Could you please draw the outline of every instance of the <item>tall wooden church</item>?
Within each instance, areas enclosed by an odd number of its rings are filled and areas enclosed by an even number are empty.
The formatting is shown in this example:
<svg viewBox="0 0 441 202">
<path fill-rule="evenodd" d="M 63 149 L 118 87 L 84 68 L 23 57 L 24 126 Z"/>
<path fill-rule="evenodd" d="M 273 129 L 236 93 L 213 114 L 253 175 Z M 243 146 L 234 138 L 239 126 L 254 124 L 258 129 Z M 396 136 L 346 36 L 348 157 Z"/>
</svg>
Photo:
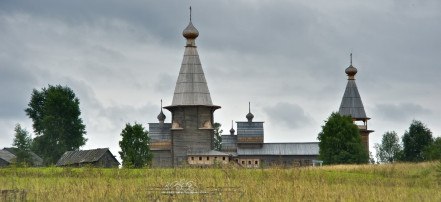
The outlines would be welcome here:
<svg viewBox="0 0 441 202">
<path fill-rule="evenodd" d="M 193 26 L 190 13 L 190 22 L 183 32 L 186 42 L 185 50 L 171 105 L 163 107 L 171 112 L 171 123 L 165 123 L 166 116 L 162 113 L 162 100 L 160 113 L 157 117 L 159 123 L 149 123 L 150 147 L 154 155 L 153 166 L 167 168 L 178 167 L 185 164 L 192 166 L 209 166 L 215 164 L 225 164 L 232 163 L 240 167 L 249 168 L 256 168 L 275 164 L 284 165 L 288 167 L 313 165 L 316 161 L 319 153 L 318 142 L 272 143 L 264 143 L 264 122 L 257 122 L 253 121 L 254 116 L 249 108 L 249 113 L 245 116 L 247 121 L 237 121 L 237 135 L 232 125 L 229 135 L 222 135 L 222 151 L 214 151 L 214 111 L 222 107 L 213 104 L 197 50 L 195 41 L 199 34 L 198 30 Z M 367 118 L 353 77 L 355 68 L 351 65 L 346 71 L 350 77 L 340 109 L 340 113 L 344 115 L 352 115 L 355 121 L 362 120 L 366 124 L 359 127 L 361 131 L 366 131 L 363 140 L 368 143 L 369 132 L 366 125 Z"/>
<path fill-rule="evenodd" d="M 355 76 L 358 71 L 352 64 L 352 52 L 350 58 L 350 67 L 346 68 L 345 72 L 348 76 L 348 80 L 339 110 L 340 115 L 347 115 L 351 116 L 355 124 L 358 126 L 364 147 L 369 154 L 369 134 L 374 131 L 368 129 L 367 121 L 371 118 L 366 116 L 365 110 L 355 81 Z"/>
</svg>

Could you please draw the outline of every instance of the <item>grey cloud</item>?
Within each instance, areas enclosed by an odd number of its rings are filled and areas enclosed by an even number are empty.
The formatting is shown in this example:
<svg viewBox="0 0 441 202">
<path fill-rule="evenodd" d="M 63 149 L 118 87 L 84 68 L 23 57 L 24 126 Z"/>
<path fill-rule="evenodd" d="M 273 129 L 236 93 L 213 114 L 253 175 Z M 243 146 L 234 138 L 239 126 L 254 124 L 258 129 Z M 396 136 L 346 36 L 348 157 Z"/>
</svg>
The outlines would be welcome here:
<svg viewBox="0 0 441 202">
<path fill-rule="evenodd" d="M 27 106 L 33 87 L 36 81 L 35 77 L 30 71 L 15 64 L 1 64 L 0 69 L 0 118 L 14 118 L 21 117 L 25 114 L 24 110 Z"/>
<path fill-rule="evenodd" d="M 291 129 L 297 129 L 302 128 L 308 125 L 311 121 L 310 117 L 309 117 L 299 105 L 281 102 L 273 106 L 263 108 L 265 113 L 266 113 L 270 120 L 272 124 L 275 124 L 284 126 Z"/>
<path fill-rule="evenodd" d="M 425 115 L 429 109 L 434 123 L 440 119 L 433 114 L 441 113 L 438 105 L 441 73 L 437 59 L 441 53 L 440 0 L 416 1 L 374 0 L 369 2 L 345 1 L 204 1 L 196 0 L 191 2 L 193 7 L 193 23 L 201 34 L 196 41 L 214 104 L 222 100 L 221 107 L 214 120 L 224 123 L 230 123 L 232 117 L 245 117 L 232 109 L 239 103 L 245 103 L 249 100 L 258 102 L 255 112 L 264 111 L 269 114 L 266 127 L 268 135 L 276 128 L 282 134 L 286 127 L 307 137 L 316 135 L 320 124 L 315 125 L 314 121 L 326 118 L 322 112 L 338 109 L 347 79 L 344 70 L 349 64 L 349 52 L 354 51 L 354 65 L 360 70 L 356 78 L 362 98 L 366 107 L 378 105 L 372 112 L 370 124 L 375 126 L 376 120 L 396 114 L 400 116 Z M 170 103 L 184 49 L 185 41 L 181 34 L 188 22 L 188 1 L 158 1 L 120 0 L 72 1 L 42 0 L 38 1 L 0 1 L 0 56 L 1 88 L 0 115 L 6 119 L 23 112 L 21 105 L 26 105 L 32 89 L 44 87 L 48 84 L 65 84 L 73 88 L 80 99 L 84 119 L 90 136 L 98 134 L 110 144 L 106 135 L 116 136 L 126 122 L 155 122 L 159 107 L 159 99 L 164 98 L 165 104 Z M 416 105 L 396 104 L 383 105 L 378 103 L 397 103 L 397 97 Z M 298 135 L 287 141 L 297 141 Z M 24 93 L 12 94 L 26 88 Z M 88 144 L 94 145 L 93 137 Z M 380 126 L 375 131 L 383 131 Z M 294 99 L 296 104 L 289 104 Z"/>
<path fill-rule="evenodd" d="M 399 121 L 397 122 L 407 121 L 410 119 L 418 119 L 418 116 L 429 114 L 431 113 L 430 110 L 424 108 L 420 105 L 412 103 L 402 103 L 400 104 L 377 104 L 375 108 L 375 110 L 376 114 L 381 116 L 383 119 L 387 119 L 391 121 Z"/>
<path fill-rule="evenodd" d="M 159 75 L 154 86 L 156 91 L 160 92 L 162 94 L 168 95 L 172 95 L 174 91 L 174 85 L 176 81 L 176 80 L 175 76 L 172 76 L 168 74 L 164 73 L 163 73 Z"/>
</svg>

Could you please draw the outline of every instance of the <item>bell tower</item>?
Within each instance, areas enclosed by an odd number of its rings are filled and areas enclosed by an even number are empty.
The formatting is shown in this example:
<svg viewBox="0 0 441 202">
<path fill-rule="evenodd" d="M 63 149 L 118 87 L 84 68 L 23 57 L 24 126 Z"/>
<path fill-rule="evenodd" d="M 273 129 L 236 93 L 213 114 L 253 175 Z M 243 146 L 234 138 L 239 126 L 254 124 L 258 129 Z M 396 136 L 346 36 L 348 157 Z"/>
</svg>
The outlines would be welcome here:
<svg viewBox="0 0 441 202">
<path fill-rule="evenodd" d="M 367 123 L 370 118 L 366 116 L 365 110 L 355 81 L 355 76 L 358 71 L 352 64 L 352 52 L 350 55 L 350 66 L 344 70 L 348 76 L 348 80 L 339 110 L 339 114 L 347 116 L 347 115 L 351 116 L 355 124 L 358 126 L 363 144 L 367 152 L 369 153 L 369 134 L 374 130 L 368 130 L 368 126 Z"/>
</svg>

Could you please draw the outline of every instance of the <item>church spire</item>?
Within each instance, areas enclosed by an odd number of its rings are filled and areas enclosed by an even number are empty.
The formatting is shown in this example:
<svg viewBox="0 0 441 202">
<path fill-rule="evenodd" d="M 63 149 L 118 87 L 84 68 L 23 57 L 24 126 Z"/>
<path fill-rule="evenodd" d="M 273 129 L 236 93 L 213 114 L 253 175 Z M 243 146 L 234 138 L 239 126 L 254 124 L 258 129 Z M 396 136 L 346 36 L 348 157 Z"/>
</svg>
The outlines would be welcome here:
<svg viewBox="0 0 441 202">
<path fill-rule="evenodd" d="M 181 66 L 174 93 L 173 98 L 172 105 L 164 108 L 169 109 L 170 107 L 181 106 L 208 106 L 217 108 L 221 108 L 212 104 L 211 96 L 209 90 L 203 69 L 200 60 L 195 41 L 199 35 L 199 31 L 193 26 L 192 22 L 192 18 L 191 7 L 190 8 L 190 21 L 187 27 L 183 31 L 183 35 L 186 39 L 186 43 L 184 55 Z"/>
<path fill-rule="evenodd" d="M 368 119 L 365 112 L 364 108 L 355 80 L 354 76 L 357 74 L 357 70 L 352 64 L 352 52 L 350 55 L 350 65 L 349 67 L 345 69 L 345 72 L 348 76 L 348 81 L 342 100 L 339 110 L 339 114 L 344 115 L 349 115 L 354 119 Z"/>
</svg>

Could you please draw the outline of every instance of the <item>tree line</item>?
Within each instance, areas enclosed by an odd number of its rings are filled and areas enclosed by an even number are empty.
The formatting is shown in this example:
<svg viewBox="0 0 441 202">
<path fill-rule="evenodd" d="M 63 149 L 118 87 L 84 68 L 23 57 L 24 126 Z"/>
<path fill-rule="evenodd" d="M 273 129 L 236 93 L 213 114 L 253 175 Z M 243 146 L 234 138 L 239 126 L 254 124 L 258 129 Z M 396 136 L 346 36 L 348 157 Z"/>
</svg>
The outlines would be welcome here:
<svg viewBox="0 0 441 202">
<path fill-rule="evenodd" d="M 319 159 L 323 160 L 325 164 L 352 164 L 375 163 L 373 156 L 364 149 L 358 127 L 353 121 L 350 116 L 342 116 L 334 111 L 330 116 L 322 127 L 322 131 L 318 134 L 319 146 Z M 419 120 L 413 120 L 409 127 L 405 132 L 401 139 L 400 145 L 400 139 L 395 131 L 386 132 L 382 138 L 382 142 L 374 145 L 376 151 L 377 163 L 410 162 L 417 162 L 437 160 L 441 160 L 441 137 L 434 138 L 429 128 Z"/>
<path fill-rule="evenodd" d="M 418 120 L 413 120 L 409 127 L 409 129 L 405 131 L 401 139 L 401 145 L 400 143 L 400 139 L 395 131 L 389 131 L 383 134 L 381 143 L 376 143 L 375 145 L 377 160 L 380 163 L 391 163 L 400 161 L 407 162 L 417 162 L 437 160 L 441 160 L 441 137 L 434 138 L 430 129 L 424 124 Z"/>
<path fill-rule="evenodd" d="M 15 134 L 13 144 L 16 148 L 16 160 L 17 165 L 31 165 L 34 160 L 28 151 L 33 151 L 43 159 L 44 165 L 48 165 L 55 164 L 66 151 L 77 151 L 87 142 L 85 125 L 80 117 L 81 113 L 79 105 L 80 101 L 73 91 L 68 86 L 55 85 L 57 86 L 49 85 L 41 90 L 33 89 L 28 106 L 25 110 L 26 115 L 33 121 L 32 125 L 35 138 L 31 137 L 30 133 L 19 124 L 14 128 Z M 125 167 L 143 167 L 151 165 L 153 155 L 149 147 L 149 140 L 148 131 L 144 129 L 142 125 L 136 123 L 132 125 L 128 123 L 121 133 L 122 139 L 119 143 L 122 151 L 119 152 Z"/>
</svg>

